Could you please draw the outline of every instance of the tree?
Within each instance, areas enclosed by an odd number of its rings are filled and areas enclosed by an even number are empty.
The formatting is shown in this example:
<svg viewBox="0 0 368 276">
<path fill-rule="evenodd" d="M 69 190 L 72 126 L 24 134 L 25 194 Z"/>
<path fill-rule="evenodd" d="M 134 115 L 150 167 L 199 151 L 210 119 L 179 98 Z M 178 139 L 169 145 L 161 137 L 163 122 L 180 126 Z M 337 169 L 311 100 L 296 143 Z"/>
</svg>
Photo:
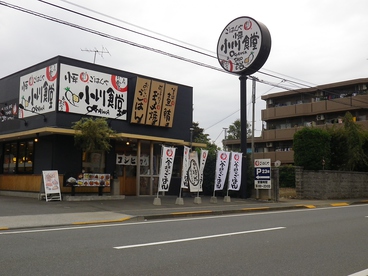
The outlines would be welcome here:
<svg viewBox="0 0 368 276">
<path fill-rule="evenodd" d="M 216 153 L 220 148 L 214 143 L 210 141 L 209 135 L 204 133 L 204 129 L 199 127 L 199 123 L 193 122 L 193 136 L 192 138 L 194 142 L 206 144 L 206 149 L 208 150 L 208 154 L 204 171 L 204 175 L 203 177 L 204 181 L 203 186 L 203 193 L 207 195 L 212 194 L 214 185 L 214 179 L 215 175 L 214 173 L 216 165 Z M 198 153 L 200 150 L 198 148 Z"/>
<path fill-rule="evenodd" d="M 299 131 L 294 134 L 293 148 L 294 152 L 294 162 L 296 166 L 303 166 L 307 170 L 314 170 L 329 169 L 330 163 L 330 141 L 331 137 L 327 130 L 323 130 L 318 128 L 305 127 Z"/>
<path fill-rule="evenodd" d="M 368 159 L 363 149 L 364 141 L 366 137 L 363 130 L 361 126 L 354 122 L 353 117 L 350 112 L 347 112 L 344 118 L 344 127 L 346 134 L 346 143 L 347 157 L 347 161 L 345 165 L 345 170 L 353 171 L 362 166 L 363 164 L 365 168 L 368 166 Z"/>
<path fill-rule="evenodd" d="M 104 171 L 104 161 L 105 151 L 109 151 L 111 148 L 110 139 L 115 133 L 109 126 L 105 118 L 82 118 L 78 121 L 73 123 L 72 127 L 75 131 L 74 139 L 75 141 L 75 145 L 79 147 L 84 151 L 83 164 L 83 168 L 86 172 L 103 173 Z"/>
<path fill-rule="evenodd" d="M 199 127 L 199 123 L 197 123 L 193 122 L 193 136 L 192 138 L 193 142 L 206 144 L 206 149 L 208 149 L 211 154 L 216 152 L 219 149 L 215 143 L 211 142 L 209 135 L 204 133 L 204 129 Z"/>
<path fill-rule="evenodd" d="M 78 121 L 73 123 L 72 128 L 76 131 L 74 136 L 75 140 L 75 144 L 85 151 L 94 151 L 98 150 L 103 151 L 108 151 L 111 149 L 110 138 L 116 133 L 109 127 L 105 118 L 82 118 Z"/>
<path fill-rule="evenodd" d="M 240 119 L 238 119 L 234 121 L 232 125 L 229 126 L 227 131 L 227 135 L 226 139 L 230 140 L 241 139 L 241 123 Z M 247 121 L 247 135 L 248 139 L 250 136 L 251 138 L 252 132 L 250 128 L 250 125 Z"/>
</svg>

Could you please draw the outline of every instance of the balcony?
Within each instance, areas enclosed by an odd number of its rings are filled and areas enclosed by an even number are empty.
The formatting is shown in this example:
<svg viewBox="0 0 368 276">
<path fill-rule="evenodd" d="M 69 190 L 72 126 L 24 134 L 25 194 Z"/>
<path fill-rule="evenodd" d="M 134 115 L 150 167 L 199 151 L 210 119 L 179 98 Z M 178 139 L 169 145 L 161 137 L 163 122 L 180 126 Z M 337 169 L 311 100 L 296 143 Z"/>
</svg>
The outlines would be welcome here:
<svg viewBox="0 0 368 276">
<path fill-rule="evenodd" d="M 271 159 L 272 164 L 273 163 L 278 160 L 281 161 L 282 164 L 289 164 L 294 163 L 294 151 L 290 150 L 292 151 L 280 151 L 268 152 L 254 153 L 254 158 L 257 159 Z"/>
<path fill-rule="evenodd" d="M 361 108 L 368 108 L 368 95 L 359 95 L 355 96 L 343 98 L 339 98 L 328 100 L 324 100 L 307 103 L 293 105 L 268 108 L 261 111 L 261 116 L 263 121 L 266 121 L 275 119 L 295 117 L 300 116 L 304 116 L 317 115 L 323 113 L 345 111 L 353 110 Z"/>
</svg>

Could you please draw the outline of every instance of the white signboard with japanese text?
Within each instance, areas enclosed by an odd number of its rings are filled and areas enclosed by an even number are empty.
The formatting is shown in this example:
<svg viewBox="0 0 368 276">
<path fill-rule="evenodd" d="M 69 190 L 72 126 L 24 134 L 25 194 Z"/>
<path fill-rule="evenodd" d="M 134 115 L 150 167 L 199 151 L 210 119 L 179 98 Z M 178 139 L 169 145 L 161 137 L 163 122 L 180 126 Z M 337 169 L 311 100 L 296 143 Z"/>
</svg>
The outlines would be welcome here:
<svg viewBox="0 0 368 276">
<path fill-rule="evenodd" d="M 18 118 L 24 118 L 37 115 L 37 113 L 41 114 L 53 111 L 55 111 L 56 107 L 56 97 L 57 69 L 57 64 L 49 66 L 21 77 L 20 80 L 19 103 L 23 105 L 24 109 L 19 109 Z"/>
<path fill-rule="evenodd" d="M 62 64 L 60 66 L 60 82 L 58 110 L 63 112 L 67 112 L 81 114 L 85 114 L 102 117 L 123 120 L 127 120 L 127 101 L 128 79 L 120 76 L 112 75 L 83 68 Z"/>
<path fill-rule="evenodd" d="M 198 155 L 196 151 L 192 151 L 194 152 L 190 152 L 189 157 L 188 179 L 188 180 L 190 192 L 199 192 L 201 191 L 200 178 L 200 170 L 198 158 Z"/>
<path fill-rule="evenodd" d="M 254 162 L 254 170 L 255 172 L 254 177 L 255 189 L 271 189 L 271 159 L 255 159 Z"/>
<path fill-rule="evenodd" d="M 189 189 L 188 176 L 188 172 L 190 161 L 190 148 L 186 146 L 184 146 L 183 155 L 182 173 L 181 180 L 181 188 L 187 189 L 188 187 Z"/>
<path fill-rule="evenodd" d="M 242 153 L 236 152 L 231 152 L 230 163 L 229 173 L 228 184 L 228 190 L 233 190 L 238 191 L 240 190 L 241 182 L 242 161 Z"/>
<path fill-rule="evenodd" d="M 158 191 L 168 191 L 170 185 L 172 174 L 174 161 L 176 148 L 172 147 L 167 147 L 163 146 L 162 149 L 162 156 L 160 168 L 159 179 L 158 187 Z"/>
<path fill-rule="evenodd" d="M 217 152 L 216 165 L 215 180 L 214 191 L 221 190 L 223 190 L 224 185 L 228 170 L 229 162 L 230 152 L 223 151 L 219 151 Z"/>
</svg>

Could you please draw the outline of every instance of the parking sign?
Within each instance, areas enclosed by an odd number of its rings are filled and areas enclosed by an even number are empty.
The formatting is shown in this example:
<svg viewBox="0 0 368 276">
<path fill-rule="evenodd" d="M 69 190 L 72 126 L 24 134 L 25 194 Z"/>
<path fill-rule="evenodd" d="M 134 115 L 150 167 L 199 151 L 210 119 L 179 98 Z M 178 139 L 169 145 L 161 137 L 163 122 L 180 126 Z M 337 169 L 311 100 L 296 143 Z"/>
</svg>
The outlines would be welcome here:
<svg viewBox="0 0 368 276">
<path fill-rule="evenodd" d="M 254 172 L 255 180 L 254 178 L 255 185 L 255 189 L 271 189 L 271 159 L 255 159 L 254 162 L 254 166 L 255 174 Z"/>
</svg>

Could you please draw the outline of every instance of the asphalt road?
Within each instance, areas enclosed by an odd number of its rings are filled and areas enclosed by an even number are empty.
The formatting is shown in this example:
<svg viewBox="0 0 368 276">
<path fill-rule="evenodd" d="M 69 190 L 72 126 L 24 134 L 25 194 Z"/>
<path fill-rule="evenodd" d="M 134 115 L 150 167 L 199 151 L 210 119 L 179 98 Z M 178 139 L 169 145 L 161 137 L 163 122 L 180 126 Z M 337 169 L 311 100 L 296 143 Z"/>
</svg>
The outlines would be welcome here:
<svg viewBox="0 0 368 276">
<path fill-rule="evenodd" d="M 34 229 L 0 232 L 0 269 L 2 275 L 182 275 L 335 275 L 349 275 L 368 269 L 368 205 L 354 205 L 345 207 L 293 210 L 277 212 L 243 214 L 141 222 L 133 222 L 87 226 Z M 367 270 L 360 275 L 368 275 Z"/>
</svg>

